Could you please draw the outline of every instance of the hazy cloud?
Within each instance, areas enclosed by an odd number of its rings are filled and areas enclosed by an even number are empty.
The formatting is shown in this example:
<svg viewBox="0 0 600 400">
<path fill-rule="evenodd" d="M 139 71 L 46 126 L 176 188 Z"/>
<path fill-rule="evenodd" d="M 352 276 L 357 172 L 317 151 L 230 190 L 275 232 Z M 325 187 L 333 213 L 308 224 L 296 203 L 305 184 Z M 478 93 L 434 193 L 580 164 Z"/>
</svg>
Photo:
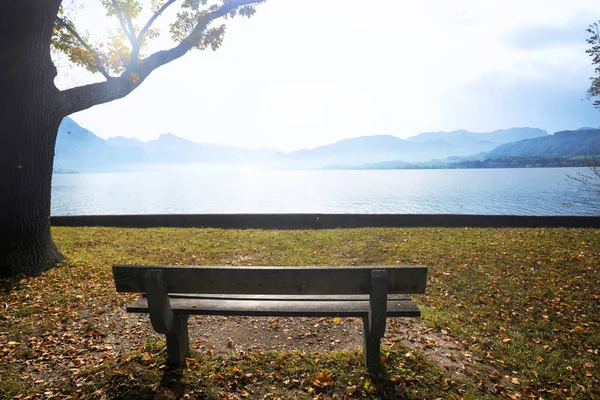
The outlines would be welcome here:
<svg viewBox="0 0 600 400">
<path fill-rule="evenodd" d="M 551 130 L 600 125 L 600 113 L 582 100 L 594 71 L 585 52 L 586 27 L 600 17 L 597 0 L 455 0 L 426 0 L 415 2 L 377 0 L 376 6 L 355 0 L 289 0 L 266 2 L 253 19 L 237 19 L 228 23 L 227 37 L 222 48 L 215 52 L 194 52 L 155 71 L 141 87 L 125 98 L 77 113 L 75 120 L 102 137 L 122 135 L 148 141 L 166 132 L 197 141 L 255 147 L 265 146 L 288 150 L 319 146 L 349 137 L 373 134 L 390 134 L 404 137 L 425 131 L 463 129 L 483 131 L 516 126 L 533 126 Z M 91 7 L 81 16 L 87 18 L 82 25 L 101 34 L 107 28 Z"/>
<path fill-rule="evenodd" d="M 585 31 L 592 21 L 583 22 L 579 20 L 566 26 L 532 26 L 524 27 L 509 34 L 507 40 L 508 44 L 516 48 L 524 50 L 544 50 L 558 47 L 578 45 L 582 46 L 586 44 L 585 40 L 590 35 Z"/>
<path fill-rule="evenodd" d="M 473 131 L 485 131 L 516 126 L 525 126 L 542 128 L 551 133 L 563 130 L 577 129 L 583 126 L 600 126 L 600 111 L 594 108 L 591 101 L 584 99 L 588 82 L 583 72 L 561 80 L 556 74 L 554 83 L 549 84 L 545 79 L 518 78 L 514 76 L 491 74 L 482 77 L 462 87 L 452 94 L 452 102 L 448 101 L 449 107 L 444 118 L 455 129 L 461 128 Z M 559 69 L 554 73 L 559 74 Z"/>
</svg>

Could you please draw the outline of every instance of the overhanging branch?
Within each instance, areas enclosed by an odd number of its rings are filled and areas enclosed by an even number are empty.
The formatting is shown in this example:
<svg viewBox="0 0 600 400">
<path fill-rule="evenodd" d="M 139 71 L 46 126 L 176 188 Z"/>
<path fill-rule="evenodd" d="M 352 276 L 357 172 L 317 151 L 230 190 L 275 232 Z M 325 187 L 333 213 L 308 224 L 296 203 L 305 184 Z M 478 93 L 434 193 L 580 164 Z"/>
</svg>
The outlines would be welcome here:
<svg viewBox="0 0 600 400">
<path fill-rule="evenodd" d="M 232 0 L 227 2 L 222 6 L 216 10 L 207 14 L 199 19 L 196 25 L 192 31 L 181 43 L 188 43 L 189 47 L 188 50 L 192 48 L 194 43 L 198 42 L 203 31 L 213 20 L 228 14 L 234 9 L 247 5 L 260 3 L 266 0 Z"/>
<path fill-rule="evenodd" d="M 170 49 L 157 52 L 149 56 L 140 62 L 140 68 L 144 70 L 153 70 L 158 67 L 174 60 L 182 56 L 195 46 L 194 45 L 199 42 L 202 33 L 209 24 L 214 20 L 229 14 L 232 10 L 245 5 L 256 4 L 263 2 L 265 0 L 233 0 L 228 2 L 216 10 L 208 13 L 200 18 L 191 33 L 176 46 Z"/>
<path fill-rule="evenodd" d="M 95 105 L 101 104 L 122 98 L 133 91 L 144 79 L 130 74 L 127 76 L 122 75 L 107 81 L 71 88 L 60 92 L 58 96 L 59 100 L 58 103 L 63 115 L 69 115 L 76 112 L 87 109 Z"/>
<path fill-rule="evenodd" d="M 184 55 L 200 40 L 200 36 L 206 27 L 214 20 L 226 15 L 236 8 L 246 5 L 260 3 L 265 0 L 234 0 L 226 3 L 216 10 L 208 13 L 199 19 L 192 32 L 176 46 L 170 49 L 154 53 L 138 63 L 133 63 L 117 78 L 112 78 L 108 81 L 72 88 L 59 93 L 59 102 L 62 109 L 63 115 L 68 115 L 91 107 L 95 105 L 106 103 L 123 97 L 130 93 L 144 81 L 155 69 Z"/>
</svg>

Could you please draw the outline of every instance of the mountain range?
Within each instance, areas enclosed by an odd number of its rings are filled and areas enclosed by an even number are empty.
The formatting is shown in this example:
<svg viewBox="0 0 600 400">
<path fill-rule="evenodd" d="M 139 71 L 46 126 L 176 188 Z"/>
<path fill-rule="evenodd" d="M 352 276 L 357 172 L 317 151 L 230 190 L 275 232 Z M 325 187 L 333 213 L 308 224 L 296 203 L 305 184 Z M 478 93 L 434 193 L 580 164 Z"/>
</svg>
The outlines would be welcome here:
<svg viewBox="0 0 600 400">
<path fill-rule="evenodd" d="M 401 169 L 402 165 L 443 160 L 445 164 L 468 159 L 493 159 L 511 157 L 567 157 L 600 156 L 600 130 L 592 128 L 581 128 L 576 131 L 565 131 L 550 135 L 542 129 L 525 127 L 479 133 L 462 130 L 447 132 L 427 132 L 405 139 L 389 135 L 364 136 L 342 140 L 332 144 L 285 153 L 274 150 L 241 148 L 241 147 L 194 142 L 169 133 L 162 134 L 158 139 L 146 142 L 131 138 L 115 137 L 104 140 L 79 125 L 67 116 L 59 127 L 55 151 L 55 172 L 108 171 L 121 171 L 134 170 L 141 165 L 166 164 L 259 164 L 267 168 L 297 169 L 338 168 L 351 168 L 382 163 L 395 165 Z"/>
<path fill-rule="evenodd" d="M 365 136 L 343 140 L 332 144 L 318 147 L 314 149 L 305 149 L 292 152 L 281 156 L 284 165 L 291 165 L 298 168 L 321 168 L 329 166 L 353 166 L 379 162 L 398 161 L 411 163 L 429 161 L 433 159 L 445 159 L 451 157 L 463 157 L 493 150 L 499 145 L 525 139 L 544 137 L 550 136 L 546 131 L 535 128 L 514 128 L 506 130 L 499 130 L 487 133 L 476 133 L 463 130 L 448 132 L 428 132 L 404 139 L 389 135 Z"/>
<path fill-rule="evenodd" d="M 95 171 L 119 171 L 136 169 L 142 164 L 195 164 L 199 163 L 222 164 L 245 164 L 262 162 L 274 156 L 276 152 L 271 150 L 249 149 L 238 147 L 194 142 L 169 133 L 162 134 L 158 139 L 145 142 L 133 138 L 113 137 L 105 140 L 98 137 L 88 130 L 82 127 L 70 118 L 66 116 L 59 127 L 55 151 L 55 171 L 62 172 Z"/>
<path fill-rule="evenodd" d="M 558 132 L 551 136 L 534 138 L 500 145 L 486 154 L 486 158 L 523 157 L 561 157 L 600 156 L 600 130 L 591 128 L 586 128 L 575 131 L 564 131 Z"/>
</svg>

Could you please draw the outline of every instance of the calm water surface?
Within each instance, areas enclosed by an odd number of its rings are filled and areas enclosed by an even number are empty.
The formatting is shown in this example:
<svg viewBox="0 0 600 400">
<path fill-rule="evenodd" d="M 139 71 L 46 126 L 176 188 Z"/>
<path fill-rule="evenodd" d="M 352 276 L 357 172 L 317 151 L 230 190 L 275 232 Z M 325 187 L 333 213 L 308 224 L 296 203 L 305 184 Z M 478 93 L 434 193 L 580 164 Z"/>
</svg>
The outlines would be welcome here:
<svg viewBox="0 0 600 400">
<path fill-rule="evenodd" d="M 67 174 L 54 174 L 52 192 L 52 215 L 252 213 L 328 213 L 473 214 L 540 215 L 592 215 L 600 213 L 599 209 L 585 202 L 585 196 L 576 185 L 566 180 L 566 174 L 585 172 L 585 168 L 505 169 L 320 171 L 213 170 L 196 168 L 167 167 L 163 169 L 147 172 Z"/>
</svg>

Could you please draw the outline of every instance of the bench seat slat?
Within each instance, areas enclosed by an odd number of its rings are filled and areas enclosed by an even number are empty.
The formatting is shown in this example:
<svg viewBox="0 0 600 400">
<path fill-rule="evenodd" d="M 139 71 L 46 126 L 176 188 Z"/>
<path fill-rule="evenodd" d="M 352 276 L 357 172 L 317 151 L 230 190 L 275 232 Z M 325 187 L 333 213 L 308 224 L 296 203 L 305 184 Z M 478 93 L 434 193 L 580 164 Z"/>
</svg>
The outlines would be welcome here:
<svg viewBox="0 0 600 400">
<path fill-rule="evenodd" d="M 334 300 L 341 301 L 347 301 L 358 300 L 369 301 L 369 295 L 258 295 L 242 294 L 238 295 L 232 294 L 190 294 L 172 293 L 168 295 L 171 299 L 178 298 L 208 299 L 223 300 L 231 299 L 234 300 L 255 300 L 278 301 L 284 300 L 291 301 L 321 301 L 325 300 L 330 301 Z M 388 300 L 411 300 L 410 295 L 404 294 L 389 294 L 387 297 Z"/>
<path fill-rule="evenodd" d="M 225 299 L 187 298 L 171 298 L 170 302 L 172 310 L 176 314 L 239 316 L 277 316 L 336 317 L 362 317 L 368 315 L 370 302 L 362 300 L 314 300 L 309 302 L 294 300 L 278 300 L 274 298 L 267 300 L 253 300 Z M 409 299 L 387 300 L 387 317 L 420 317 L 420 311 L 417 305 Z M 147 313 L 148 309 L 147 298 L 140 298 L 126 308 L 128 312 Z"/>
</svg>

